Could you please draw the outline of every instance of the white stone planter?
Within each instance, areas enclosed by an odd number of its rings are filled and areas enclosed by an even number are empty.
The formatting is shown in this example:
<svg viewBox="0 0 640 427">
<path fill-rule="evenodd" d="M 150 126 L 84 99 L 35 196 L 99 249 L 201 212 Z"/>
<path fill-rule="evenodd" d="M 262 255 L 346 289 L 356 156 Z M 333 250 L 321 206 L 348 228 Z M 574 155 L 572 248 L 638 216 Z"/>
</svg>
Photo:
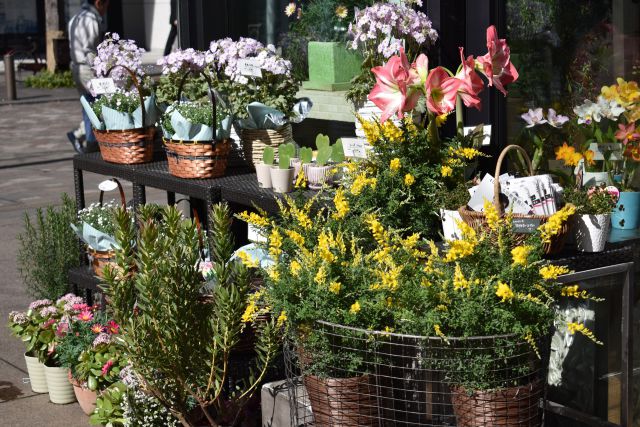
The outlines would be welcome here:
<svg viewBox="0 0 640 427">
<path fill-rule="evenodd" d="M 263 163 L 259 163 L 255 165 L 257 178 L 258 183 L 261 188 L 267 189 L 272 188 L 271 177 L 271 171 L 272 165 L 268 165 Z"/>
<path fill-rule="evenodd" d="M 271 184 L 274 192 L 281 193 L 286 193 L 291 192 L 293 188 L 293 184 L 294 168 L 290 167 L 287 169 L 281 169 L 277 166 L 273 166 L 270 171 L 271 175 Z"/>
<path fill-rule="evenodd" d="M 452 210 L 440 209 L 440 216 L 442 225 L 443 235 L 444 240 L 458 240 L 462 238 L 462 233 L 456 221 L 463 221 L 458 211 Z"/>
<path fill-rule="evenodd" d="M 47 382 L 44 369 L 44 365 L 40 362 L 37 357 L 28 356 L 27 354 L 24 355 L 31 386 L 33 392 L 38 393 L 47 393 L 48 389 Z"/>
<path fill-rule="evenodd" d="M 574 220 L 574 231 L 577 249 L 585 252 L 599 252 L 603 251 L 609 236 L 611 227 L 610 214 L 601 214 L 597 215 L 578 215 Z"/>
<path fill-rule="evenodd" d="M 50 367 L 45 365 L 44 367 L 49 393 L 49 398 L 52 403 L 59 404 L 68 404 L 76 401 L 74 390 L 72 385 L 69 380 L 67 368 L 55 367 Z"/>
<path fill-rule="evenodd" d="M 320 189 L 325 183 L 329 183 L 331 176 L 331 171 L 336 167 L 332 165 L 328 165 L 320 166 L 313 163 L 308 164 L 304 164 L 303 168 L 305 176 L 309 184 L 309 188 L 314 189 Z"/>
</svg>

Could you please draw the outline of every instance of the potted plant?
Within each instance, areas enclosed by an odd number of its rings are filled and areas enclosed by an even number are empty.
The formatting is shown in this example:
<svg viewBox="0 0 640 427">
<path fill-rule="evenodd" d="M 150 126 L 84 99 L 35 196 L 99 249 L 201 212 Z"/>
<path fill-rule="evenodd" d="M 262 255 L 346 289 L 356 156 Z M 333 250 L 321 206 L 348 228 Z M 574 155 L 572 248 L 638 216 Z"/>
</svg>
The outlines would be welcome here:
<svg viewBox="0 0 640 427">
<path fill-rule="evenodd" d="M 573 234 L 575 235 L 577 248 L 582 251 L 589 252 L 600 252 L 604 250 L 611 228 L 611 213 L 618 200 L 619 194 L 618 190 L 614 187 L 606 187 L 602 185 L 598 187 L 592 187 L 587 189 L 581 188 L 565 188 L 563 195 L 566 202 L 576 206 L 576 214 L 573 225 Z"/>
<path fill-rule="evenodd" d="M 365 0 L 356 1 L 324 0 L 315 0 L 298 6 L 295 2 L 288 3 L 284 12 L 291 21 L 290 28 L 291 33 L 308 40 L 307 56 L 309 81 L 303 82 L 303 88 L 308 89 L 333 91 L 338 90 L 345 90 L 349 88 L 351 79 L 358 74 L 363 58 L 356 52 L 347 50 L 347 30 L 348 24 L 353 18 L 354 11 L 370 5 L 371 1 Z"/>
<path fill-rule="evenodd" d="M 273 190 L 278 193 L 287 193 L 292 191 L 293 187 L 294 173 L 294 169 L 291 165 L 291 153 L 294 149 L 293 145 L 281 145 L 278 149 L 278 166 L 272 166 L 270 170 L 270 176 Z"/>
<path fill-rule="evenodd" d="M 102 326 L 102 331 L 96 334 L 91 345 L 83 350 L 78 358 L 78 363 L 76 367 L 76 381 L 87 384 L 87 388 L 92 391 L 96 391 L 103 390 L 118 381 L 120 372 L 128 362 L 124 357 L 120 339 L 120 327 L 115 321 L 111 321 Z M 98 326 L 94 325 L 95 330 L 97 331 Z"/>
<path fill-rule="evenodd" d="M 273 166 L 274 158 L 274 151 L 273 147 L 265 147 L 263 153 L 262 162 L 255 165 L 256 169 L 256 174 L 259 186 L 263 188 L 267 189 L 272 187 L 271 178 L 271 170 Z"/>
<path fill-rule="evenodd" d="M 334 168 L 336 167 L 328 163 L 334 154 L 334 150 L 330 143 L 330 140 L 328 136 L 322 134 L 318 134 L 315 141 L 317 150 L 316 158 L 315 162 L 305 163 L 303 166 L 304 173 L 311 189 L 319 189 L 330 180 Z M 341 141 L 339 147 L 335 151 L 337 158 L 344 160 L 344 155 L 343 152 L 341 158 L 339 153 L 341 145 Z"/>
</svg>

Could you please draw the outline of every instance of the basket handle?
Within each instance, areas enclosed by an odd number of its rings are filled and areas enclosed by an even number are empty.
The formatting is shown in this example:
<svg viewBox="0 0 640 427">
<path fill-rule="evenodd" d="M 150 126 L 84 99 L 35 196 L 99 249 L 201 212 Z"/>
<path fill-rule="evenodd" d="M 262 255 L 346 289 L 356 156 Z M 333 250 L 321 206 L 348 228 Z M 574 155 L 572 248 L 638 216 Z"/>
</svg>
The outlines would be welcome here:
<svg viewBox="0 0 640 427">
<path fill-rule="evenodd" d="M 197 231 L 200 250 L 202 251 L 204 250 L 204 246 L 203 235 L 201 223 L 197 209 L 193 208 L 191 210 L 192 212 Z M 191 202 L 189 199 L 185 198 L 181 198 L 174 203 L 177 204 L 183 201 L 189 202 L 191 208 Z"/>
<path fill-rule="evenodd" d="M 144 104 L 144 100 L 139 82 L 137 77 L 135 73 L 129 68 L 123 65 L 116 64 L 110 68 L 105 72 L 107 77 L 115 67 L 120 67 L 126 70 L 129 74 L 132 79 L 132 81 L 137 90 L 140 100 L 141 109 L 142 117 L 142 128 L 146 127 L 145 126 L 146 114 L 146 110 Z"/>
<path fill-rule="evenodd" d="M 205 79 L 209 88 L 208 95 L 212 108 L 212 118 L 213 136 L 213 140 L 216 140 L 217 132 L 217 126 L 216 115 L 217 111 L 216 98 L 213 92 L 211 79 L 207 74 L 202 71 L 189 69 L 182 77 L 178 86 L 177 101 L 179 104 L 181 101 L 181 97 L 184 85 L 188 76 L 191 74 L 197 75 L 196 74 L 202 75 Z"/>
<path fill-rule="evenodd" d="M 121 184 L 118 179 L 114 178 L 109 179 L 116 183 L 118 188 L 121 200 L 121 204 L 123 208 L 126 208 L 126 200 L 123 188 Z M 102 206 L 103 202 L 104 190 L 101 190 L 99 196 L 99 205 Z"/>
<path fill-rule="evenodd" d="M 526 151 L 522 147 L 517 145 L 511 144 L 504 148 L 500 154 L 497 160 L 495 172 L 494 177 L 494 194 L 493 203 L 496 209 L 498 214 L 504 214 L 500 200 L 500 194 L 501 188 L 499 178 L 502 166 L 502 163 L 509 151 L 513 150 L 518 151 L 521 153 L 527 165 L 529 172 L 529 176 L 532 176 L 534 172 L 532 166 L 531 161 Z"/>
</svg>

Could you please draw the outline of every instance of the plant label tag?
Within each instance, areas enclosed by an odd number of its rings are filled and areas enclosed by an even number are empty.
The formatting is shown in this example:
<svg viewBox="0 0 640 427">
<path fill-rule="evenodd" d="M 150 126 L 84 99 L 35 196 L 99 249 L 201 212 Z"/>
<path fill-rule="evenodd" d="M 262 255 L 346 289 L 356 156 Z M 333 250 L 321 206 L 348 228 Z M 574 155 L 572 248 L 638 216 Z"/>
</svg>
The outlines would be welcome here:
<svg viewBox="0 0 640 427">
<path fill-rule="evenodd" d="M 258 78 L 262 77 L 262 71 L 259 63 L 256 58 L 244 58 L 246 59 L 241 59 L 237 61 L 239 71 L 243 76 L 258 77 Z"/>
<path fill-rule="evenodd" d="M 248 224 L 248 240 L 252 242 L 260 243 L 262 242 L 266 243 L 267 242 L 267 238 L 254 226 L 250 224 Z"/>
<path fill-rule="evenodd" d="M 102 191 L 106 192 L 115 190 L 117 188 L 117 184 L 115 181 L 111 180 L 105 180 L 101 182 L 100 182 L 98 186 L 98 188 Z"/>
<path fill-rule="evenodd" d="M 623 160 L 622 155 L 623 148 L 621 143 L 590 143 L 589 150 L 594 151 L 594 160 L 604 160 L 607 156 L 609 160 L 613 160 L 618 161 Z"/>
<path fill-rule="evenodd" d="M 341 138 L 343 146 L 344 153 L 346 157 L 357 158 L 363 158 L 363 159 L 367 157 L 367 153 L 370 148 L 369 144 L 365 139 L 359 138 Z"/>
<path fill-rule="evenodd" d="M 531 234 L 535 232 L 540 225 L 541 221 L 540 219 L 532 218 L 512 218 L 512 231 L 516 233 Z"/>
<path fill-rule="evenodd" d="M 492 125 L 483 125 L 483 129 L 482 146 L 486 146 L 490 145 L 492 129 Z M 476 129 L 476 127 L 474 126 L 465 126 L 463 129 L 464 136 L 466 136 L 470 133 Z"/>
<path fill-rule="evenodd" d="M 113 78 L 96 78 L 91 80 L 91 88 L 93 89 L 94 93 L 98 95 L 105 94 L 116 93 L 116 87 Z"/>
</svg>

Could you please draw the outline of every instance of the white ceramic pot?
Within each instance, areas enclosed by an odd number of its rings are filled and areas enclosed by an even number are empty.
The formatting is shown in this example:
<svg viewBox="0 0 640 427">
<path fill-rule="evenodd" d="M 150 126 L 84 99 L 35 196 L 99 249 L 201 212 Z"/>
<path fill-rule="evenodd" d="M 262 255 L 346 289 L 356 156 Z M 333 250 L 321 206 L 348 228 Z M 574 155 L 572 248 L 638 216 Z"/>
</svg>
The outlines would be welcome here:
<svg viewBox="0 0 640 427">
<path fill-rule="evenodd" d="M 271 172 L 272 165 L 268 165 L 263 163 L 259 163 L 255 165 L 258 184 L 262 188 L 268 189 L 272 187 L 271 178 Z"/>
<path fill-rule="evenodd" d="M 440 209 L 440 216 L 442 225 L 443 237 L 446 240 L 458 240 L 462 238 L 462 233 L 456 221 L 463 221 L 458 211 L 452 210 Z"/>
<path fill-rule="evenodd" d="M 609 236 L 611 227 L 610 214 L 600 214 L 598 215 L 580 215 L 575 217 L 574 222 L 574 231 L 577 249 L 585 252 L 599 252 L 603 251 Z"/>
<path fill-rule="evenodd" d="M 287 193 L 292 191 L 293 187 L 293 182 L 294 170 L 291 166 L 287 169 L 281 169 L 277 166 L 273 166 L 270 170 L 271 176 L 271 181 L 272 187 L 274 192 L 281 193 Z"/>
<path fill-rule="evenodd" d="M 37 357 L 28 356 L 27 354 L 24 355 L 30 382 L 31 388 L 34 393 L 47 393 L 48 389 L 47 382 L 44 369 L 44 365 L 40 362 Z"/>
<path fill-rule="evenodd" d="M 74 390 L 69 378 L 67 368 L 55 367 L 45 366 L 44 367 L 49 393 L 50 402 L 57 404 L 68 404 L 76 401 Z"/>
<path fill-rule="evenodd" d="M 302 160 L 299 158 L 291 158 L 290 161 L 290 166 L 294 168 L 294 176 L 293 181 L 294 183 L 299 174 L 302 169 Z"/>
<path fill-rule="evenodd" d="M 313 163 L 308 164 L 304 164 L 303 169 L 307 180 L 309 184 L 309 188 L 314 189 L 320 189 L 326 183 L 330 181 L 332 173 L 332 170 L 336 167 L 332 165 L 328 165 L 320 166 Z"/>
</svg>

